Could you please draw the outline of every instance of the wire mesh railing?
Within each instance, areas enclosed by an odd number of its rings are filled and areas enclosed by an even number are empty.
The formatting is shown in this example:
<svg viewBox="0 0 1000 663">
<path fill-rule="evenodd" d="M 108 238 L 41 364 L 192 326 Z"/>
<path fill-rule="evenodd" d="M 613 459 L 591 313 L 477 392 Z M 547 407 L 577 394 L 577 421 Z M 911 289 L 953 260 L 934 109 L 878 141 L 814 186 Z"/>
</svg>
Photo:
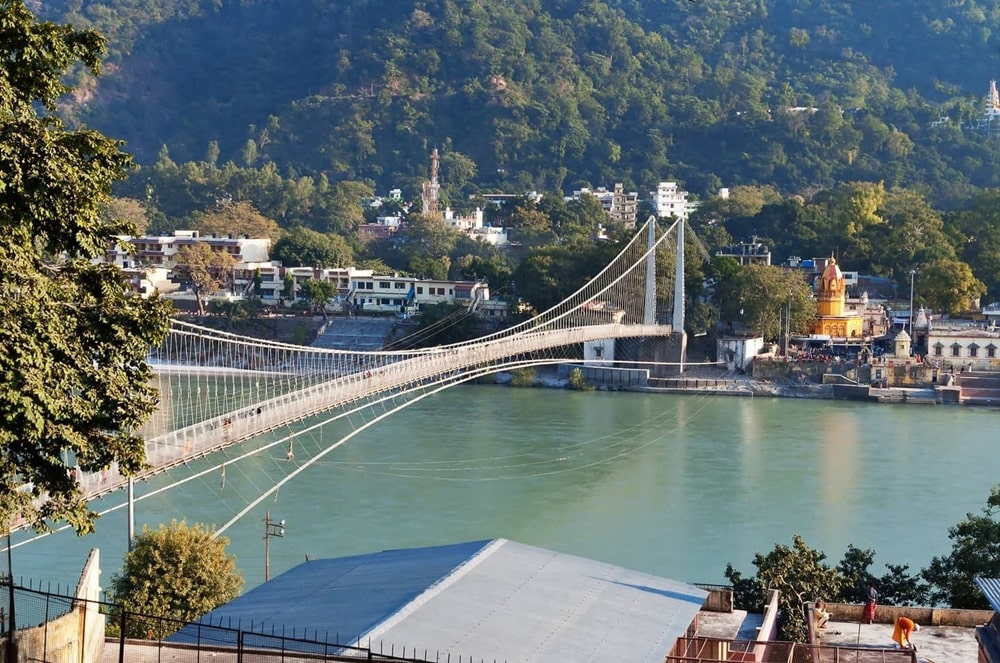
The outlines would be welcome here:
<svg viewBox="0 0 1000 663">
<path fill-rule="evenodd" d="M 358 641 L 341 642 L 341 635 L 310 629 L 279 627 L 262 624 L 215 624 L 204 621 L 191 622 L 129 611 L 110 601 L 91 601 L 48 591 L 16 585 L 6 581 L 0 588 L 0 617 L 2 621 L 0 655 L 1 660 L 76 661 L 95 661 L 101 663 L 128 661 L 191 661 L 210 660 L 243 663 L 287 663 L 310 661 L 352 661 L 430 663 L 498 663 L 492 659 L 380 643 L 378 651 Z M 11 605 L 14 613 L 13 636 L 14 659 L 5 658 L 11 651 Z"/>
</svg>

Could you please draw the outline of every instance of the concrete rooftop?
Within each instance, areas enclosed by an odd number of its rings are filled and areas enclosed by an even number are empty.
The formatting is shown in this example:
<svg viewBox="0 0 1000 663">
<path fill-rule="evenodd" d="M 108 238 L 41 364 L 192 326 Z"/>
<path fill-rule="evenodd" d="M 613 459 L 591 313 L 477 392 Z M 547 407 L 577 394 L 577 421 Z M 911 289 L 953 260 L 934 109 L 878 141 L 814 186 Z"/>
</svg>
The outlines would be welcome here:
<svg viewBox="0 0 1000 663">
<path fill-rule="evenodd" d="M 973 628 L 925 625 L 921 623 L 921 630 L 913 635 L 913 643 L 917 649 L 918 663 L 942 663 L 956 661 L 977 661 L 978 647 Z M 891 639 L 893 628 L 892 624 L 860 624 L 856 622 L 830 621 L 826 629 L 821 630 L 820 644 L 847 647 L 858 647 L 870 649 L 893 648 L 894 644 Z"/>
</svg>

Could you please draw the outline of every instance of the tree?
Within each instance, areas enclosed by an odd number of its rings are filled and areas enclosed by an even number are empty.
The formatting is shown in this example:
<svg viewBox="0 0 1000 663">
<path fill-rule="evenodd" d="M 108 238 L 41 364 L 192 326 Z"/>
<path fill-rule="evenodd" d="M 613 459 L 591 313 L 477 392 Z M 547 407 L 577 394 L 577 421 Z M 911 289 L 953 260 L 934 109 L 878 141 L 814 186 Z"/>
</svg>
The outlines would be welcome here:
<svg viewBox="0 0 1000 663">
<path fill-rule="evenodd" d="M 321 233 L 302 226 L 296 226 L 284 232 L 280 240 L 276 243 L 272 252 L 274 259 L 279 260 L 286 266 L 300 266 L 332 268 L 351 266 L 354 260 L 352 248 L 342 236 Z"/>
<path fill-rule="evenodd" d="M 968 264 L 955 260 L 937 260 L 924 267 L 919 274 L 919 289 L 920 299 L 933 309 L 944 313 L 955 314 L 968 311 L 974 307 L 978 298 L 985 294 L 987 290 L 985 284 L 975 277 Z"/>
<path fill-rule="evenodd" d="M 808 285 L 800 274 L 774 266 L 754 264 L 741 266 L 717 258 L 713 260 L 712 271 L 716 278 L 714 297 L 719 306 L 722 320 L 738 321 L 745 327 L 756 331 L 768 339 L 776 339 L 781 332 L 781 322 L 786 310 L 790 312 L 790 329 L 792 333 L 803 332 L 815 315 L 815 304 Z"/>
<path fill-rule="evenodd" d="M 251 203 L 244 201 L 234 202 L 230 201 L 221 203 L 206 213 L 196 214 L 192 225 L 194 229 L 206 234 L 245 236 L 253 238 L 267 238 L 276 241 L 280 235 L 281 231 L 277 223 L 273 220 L 266 217 L 256 210 Z"/>
<path fill-rule="evenodd" d="M 775 589 L 779 591 L 779 637 L 783 639 L 804 642 L 806 638 L 805 606 L 808 602 L 825 599 L 839 593 L 843 580 L 839 572 L 824 563 L 825 553 L 809 548 L 801 536 L 795 535 L 792 548 L 778 544 L 768 555 L 756 554 L 753 563 L 757 570 L 756 578 L 757 586 L 762 589 Z M 726 577 L 735 584 L 740 581 L 742 587 L 746 585 L 745 579 L 729 565 L 726 570 Z"/>
<path fill-rule="evenodd" d="M 189 528 L 185 522 L 172 521 L 169 526 L 161 524 L 156 531 L 146 526 L 136 538 L 133 547 L 124 557 L 122 569 L 111 577 L 111 592 L 115 606 L 110 619 L 120 619 L 124 611 L 125 636 L 150 639 L 161 638 L 177 630 L 179 623 L 193 621 L 215 608 L 237 597 L 243 585 L 243 578 L 235 563 L 236 557 L 227 553 L 228 537 L 218 537 L 199 523 Z"/>
<path fill-rule="evenodd" d="M 928 567 L 922 571 L 922 576 L 932 587 L 930 595 L 934 602 L 961 609 L 989 609 L 986 599 L 973 583 L 974 577 L 1000 578 L 1000 486 L 993 486 L 981 515 L 968 513 L 965 519 L 949 529 L 949 537 L 953 543 L 951 553 L 943 557 L 934 557 Z"/>
<path fill-rule="evenodd" d="M 147 231 L 150 221 L 145 204 L 138 200 L 131 198 L 122 198 L 114 197 L 101 206 L 103 222 L 113 223 L 117 220 L 127 223 L 134 228 L 137 235 L 142 235 Z"/>
<path fill-rule="evenodd" d="M 175 274 L 189 282 L 196 296 L 199 314 L 204 315 L 205 311 L 205 297 L 221 288 L 227 284 L 232 284 L 232 271 L 235 264 L 235 259 L 227 253 L 213 250 L 208 244 L 198 242 L 181 248 L 176 255 L 177 264 L 174 270 Z"/>
<path fill-rule="evenodd" d="M 299 284 L 299 298 L 308 303 L 313 310 L 320 312 L 325 320 L 328 318 L 326 307 L 330 300 L 338 294 L 338 290 L 336 285 L 329 281 L 321 279 L 308 279 Z"/>
<path fill-rule="evenodd" d="M 133 163 L 115 141 L 91 130 L 67 130 L 55 112 L 57 101 L 70 90 L 62 81 L 78 62 L 98 76 L 105 42 L 100 34 L 35 20 L 21 0 L 0 1 L 0 204 L 0 345 L 0 423 L 0 521 L 5 525 L 19 518 L 39 529 L 46 529 L 46 519 L 65 520 L 80 534 L 92 531 L 97 516 L 87 508 L 72 472 L 74 465 L 87 472 L 116 465 L 125 476 L 138 472 L 145 464 L 144 445 L 137 432 L 156 406 L 157 398 L 146 359 L 150 346 L 158 344 L 168 332 L 170 306 L 156 298 L 131 297 L 126 279 L 115 266 L 91 263 L 104 254 L 117 235 L 137 232 L 127 221 L 102 215 L 102 206 L 109 202 L 112 182 L 123 179 Z"/>
</svg>

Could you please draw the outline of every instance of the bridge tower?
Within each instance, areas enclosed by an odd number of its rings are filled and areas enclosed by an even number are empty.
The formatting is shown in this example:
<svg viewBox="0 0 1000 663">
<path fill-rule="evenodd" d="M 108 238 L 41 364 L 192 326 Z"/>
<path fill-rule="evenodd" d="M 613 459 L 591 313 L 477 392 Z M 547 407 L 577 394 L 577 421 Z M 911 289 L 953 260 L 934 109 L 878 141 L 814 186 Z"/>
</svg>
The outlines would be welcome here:
<svg viewBox="0 0 1000 663">
<path fill-rule="evenodd" d="M 671 326 L 673 330 L 670 336 L 649 337 L 642 340 L 637 346 L 614 357 L 624 363 L 635 362 L 636 368 L 649 368 L 651 378 L 662 378 L 683 373 L 686 357 L 686 333 L 684 329 L 684 265 L 685 261 L 684 248 L 684 222 L 678 219 L 675 223 L 677 245 L 675 263 L 674 296 Z M 643 324 L 654 324 L 658 323 L 656 305 L 656 267 L 655 252 L 651 251 L 646 258 L 646 273 Z M 651 250 L 657 243 L 657 226 L 654 221 L 648 224 L 648 246 Z M 614 350 L 603 354 L 607 357 L 613 356 Z"/>
</svg>

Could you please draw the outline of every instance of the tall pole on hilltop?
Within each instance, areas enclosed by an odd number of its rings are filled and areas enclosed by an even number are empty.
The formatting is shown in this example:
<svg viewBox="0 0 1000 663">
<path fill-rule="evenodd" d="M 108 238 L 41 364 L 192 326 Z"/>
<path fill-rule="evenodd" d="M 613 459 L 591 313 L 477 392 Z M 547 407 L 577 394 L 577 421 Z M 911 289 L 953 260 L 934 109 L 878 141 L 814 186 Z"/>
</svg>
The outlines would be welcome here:
<svg viewBox="0 0 1000 663">
<path fill-rule="evenodd" d="M 646 261 L 647 274 L 645 288 L 645 300 L 644 304 L 645 308 L 643 318 L 643 324 L 651 325 L 656 323 L 655 314 L 655 278 L 656 274 L 655 259 L 655 251 L 650 251 Z M 651 215 L 647 221 L 648 227 L 648 249 L 652 249 L 655 245 L 656 241 L 656 217 Z"/>
<path fill-rule="evenodd" d="M 916 339 L 913 333 L 913 309 L 914 287 L 914 280 L 917 270 L 911 269 L 910 274 L 911 278 L 910 291 L 909 316 L 908 332 L 911 337 L 911 343 L 915 344 Z"/>
</svg>

